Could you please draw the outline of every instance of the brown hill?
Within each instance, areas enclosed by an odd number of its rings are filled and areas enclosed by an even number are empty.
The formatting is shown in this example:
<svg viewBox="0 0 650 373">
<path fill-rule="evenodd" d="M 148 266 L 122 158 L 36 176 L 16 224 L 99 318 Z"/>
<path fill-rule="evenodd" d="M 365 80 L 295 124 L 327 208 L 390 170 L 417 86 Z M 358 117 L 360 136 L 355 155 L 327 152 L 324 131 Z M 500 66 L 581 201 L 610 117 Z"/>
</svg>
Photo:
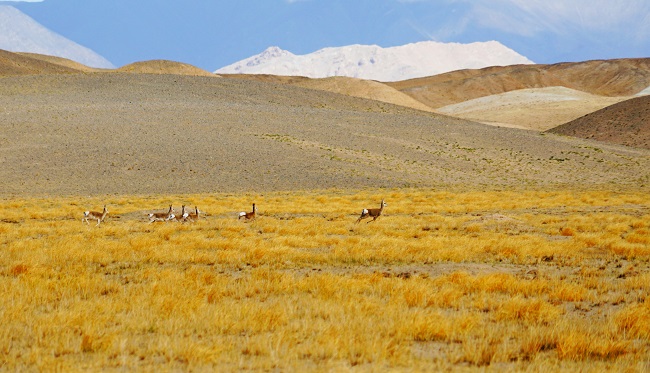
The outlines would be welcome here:
<svg viewBox="0 0 650 373">
<path fill-rule="evenodd" d="M 398 105 L 424 111 L 434 112 L 434 110 L 426 105 L 399 91 L 383 83 L 373 81 L 347 77 L 334 77 L 315 79 L 297 76 L 277 76 L 265 74 L 224 74 L 223 77 L 250 79 L 265 82 L 281 84 L 288 84 L 306 88 L 331 92 L 349 96 L 369 99 Z"/>
<path fill-rule="evenodd" d="M 296 85 L 302 82 L 307 81 L 313 79 L 308 77 L 300 76 L 288 76 L 265 74 L 222 74 L 222 77 L 227 78 L 231 78 L 252 80 L 269 83 L 284 84 L 292 84 Z"/>
<path fill-rule="evenodd" d="M 59 74 L 4 77 L 0 86 L 0 195 L 84 195 L 262 191 L 339 188 L 422 187 L 451 190 L 471 188 L 554 187 L 565 185 L 596 187 L 600 185 L 627 187 L 650 186 L 650 150 L 602 144 L 596 147 L 588 140 L 485 125 L 380 102 L 283 84 L 267 83 L 249 80 L 160 74 L 93 73 L 89 74 Z"/>
<path fill-rule="evenodd" d="M 29 55 L 21 54 L 0 50 L 0 77 L 5 76 L 44 74 L 54 74 L 79 73 L 81 70 L 46 61 L 40 58 L 35 58 Z"/>
<path fill-rule="evenodd" d="M 60 57 L 33 53 L 20 52 L 16 54 L 18 54 L 38 60 L 41 60 L 49 63 L 58 65 L 84 72 L 89 72 L 110 71 L 110 69 L 103 69 L 93 68 L 82 64 L 72 60 Z"/>
<path fill-rule="evenodd" d="M 631 96 L 650 86 L 650 58 L 632 59 L 602 60 L 544 65 L 518 65 L 498 67 L 491 67 L 475 70 L 461 70 L 429 77 L 396 82 L 386 83 L 433 108 L 437 108 L 477 98 L 521 89 L 551 87 L 561 86 L 603 96 Z"/>
<path fill-rule="evenodd" d="M 627 97 L 608 97 L 596 95 L 564 87 L 546 87 L 517 90 L 478 98 L 447 106 L 437 109 L 437 112 L 456 117 L 493 125 L 544 131 L 575 119 L 587 114 L 627 99 Z"/>
<path fill-rule="evenodd" d="M 643 96 L 624 101 L 607 107 L 552 129 L 547 132 L 565 135 L 636 147 L 650 149 L 650 96 Z"/>
<path fill-rule="evenodd" d="M 137 62 L 123 66 L 116 70 L 119 72 L 138 73 L 151 74 L 169 74 L 178 75 L 201 76 L 209 76 L 214 77 L 219 76 L 189 64 L 166 60 L 151 60 L 147 61 Z"/>
</svg>

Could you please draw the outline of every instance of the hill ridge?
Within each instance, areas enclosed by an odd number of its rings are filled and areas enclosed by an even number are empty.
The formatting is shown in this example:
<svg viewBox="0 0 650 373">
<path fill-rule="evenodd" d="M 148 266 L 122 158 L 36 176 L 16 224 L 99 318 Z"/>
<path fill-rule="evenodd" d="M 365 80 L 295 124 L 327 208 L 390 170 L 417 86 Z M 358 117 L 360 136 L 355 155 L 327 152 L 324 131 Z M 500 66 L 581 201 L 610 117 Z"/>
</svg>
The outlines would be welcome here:
<svg viewBox="0 0 650 373">
<path fill-rule="evenodd" d="M 574 120 L 551 129 L 546 132 L 595 140 L 603 142 L 641 148 L 650 149 L 650 96 L 642 96 L 623 101 L 586 115 Z"/>
</svg>

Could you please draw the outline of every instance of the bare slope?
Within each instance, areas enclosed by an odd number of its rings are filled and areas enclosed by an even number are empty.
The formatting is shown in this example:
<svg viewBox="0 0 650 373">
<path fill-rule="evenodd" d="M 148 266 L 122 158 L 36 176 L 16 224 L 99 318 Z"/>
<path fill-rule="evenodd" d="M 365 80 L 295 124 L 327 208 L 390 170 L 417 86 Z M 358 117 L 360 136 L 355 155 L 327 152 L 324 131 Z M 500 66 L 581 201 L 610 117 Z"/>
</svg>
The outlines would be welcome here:
<svg viewBox="0 0 650 373">
<path fill-rule="evenodd" d="M 180 75 L 203 76 L 210 76 L 214 77 L 219 76 L 192 65 L 184 63 L 166 60 L 151 60 L 147 61 L 137 62 L 120 67 L 117 71 L 120 72 L 136 73 L 157 74 L 171 74 Z"/>
<path fill-rule="evenodd" d="M 610 143 L 650 149 L 650 96 L 643 96 L 624 101 L 594 112 L 550 130 L 549 132 L 559 134 L 597 140 Z"/>
<path fill-rule="evenodd" d="M 223 75 L 223 77 L 230 77 L 293 85 L 301 87 L 326 91 L 354 97 L 364 98 L 398 105 L 425 111 L 433 112 L 434 110 L 426 105 L 395 89 L 383 83 L 367 80 L 345 77 L 335 77 L 315 79 L 305 77 L 287 76 L 279 76 L 263 74 L 235 74 L 231 75 Z"/>
<path fill-rule="evenodd" d="M 441 188 L 543 186 L 566 184 L 595 186 L 602 184 L 639 187 L 650 184 L 650 151 L 602 145 L 584 140 L 512 129 L 493 127 L 383 103 L 287 85 L 244 80 L 171 75 L 102 73 L 5 77 L 0 86 L 0 189 L 2 195 L 49 194 L 175 193 L 381 187 L 426 186 Z"/>
<path fill-rule="evenodd" d="M 219 76 L 189 64 L 178 62 L 163 60 L 155 60 L 138 62 L 126 65 L 118 69 L 101 69 L 89 67 L 71 60 L 59 57 L 32 53 L 16 53 L 0 50 L 0 76 L 52 74 L 78 73 L 83 72 L 89 73 L 96 72 L 164 74 L 219 77 Z"/>
<path fill-rule="evenodd" d="M 595 95 L 563 87 L 548 87 L 517 90 L 478 98 L 436 109 L 441 113 L 487 124 L 544 131 L 587 114 L 627 99 L 623 97 L 608 97 Z"/>
<path fill-rule="evenodd" d="M 110 71 L 110 69 L 103 69 L 90 67 L 74 61 L 65 58 L 34 53 L 19 52 L 17 54 L 39 60 L 77 70 L 85 72 L 91 72 Z"/>
<path fill-rule="evenodd" d="M 461 70 L 425 78 L 415 79 L 387 84 L 407 94 L 432 108 L 437 108 L 477 98 L 521 89 L 551 87 L 561 86 L 603 96 L 631 96 L 650 86 L 650 58 L 633 59 L 601 60 L 572 63 L 563 63 L 548 65 L 519 65 L 500 67 L 492 67 L 476 70 Z"/>
<path fill-rule="evenodd" d="M 4 50 L 0 50 L 0 77 L 7 76 L 23 75 L 44 74 L 78 73 L 80 71 L 76 69 L 58 64 L 52 63 L 39 58 L 34 58 L 28 55 L 24 55 L 6 51 Z"/>
</svg>

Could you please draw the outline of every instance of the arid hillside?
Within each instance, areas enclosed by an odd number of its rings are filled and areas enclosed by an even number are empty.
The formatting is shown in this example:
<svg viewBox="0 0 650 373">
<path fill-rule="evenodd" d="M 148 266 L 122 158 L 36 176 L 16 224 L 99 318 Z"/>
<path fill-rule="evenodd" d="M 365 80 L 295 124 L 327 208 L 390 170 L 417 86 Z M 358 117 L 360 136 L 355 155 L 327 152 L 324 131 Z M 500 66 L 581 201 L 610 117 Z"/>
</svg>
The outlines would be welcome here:
<svg viewBox="0 0 650 373">
<path fill-rule="evenodd" d="M 402 106 L 424 111 L 434 112 L 434 109 L 399 91 L 383 83 L 379 82 L 347 77 L 334 77 L 317 79 L 295 76 L 278 76 L 262 74 L 227 74 L 222 76 L 225 78 L 230 78 L 247 79 L 271 83 L 289 84 L 295 86 L 331 92 L 349 96 L 369 99 Z"/>
<path fill-rule="evenodd" d="M 80 70 L 54 63 L 38 58 L 31 57 L 33 56 L 14 53 L 6 51 L 0 49 L 0 77 L 7 76 L 45 74 L 55 74 L 78 73 Z"/>
<path fill-rule="evenodd" d="M 0 163 L 0 189 L 3 195 L 73 195 L 220 192 L 346 188 L 428 187 L 445 189 L 580 186 L 616 185 L 620 187 L 650 185 L 650 151 L 522 130 L 494 127 L 380 102 L 283 84 L 246 80 L 193 76 L 105 73 L 30 75 L 0 78 Z"/>
<path fill-rule="evenodd" d="M 650 149 L 650 96 L 643 96 L 627 100 L 586 115 L 580 118 L 552 129 L 548 132 L 565 135 L 596 140 L 608 143 L 617 144 Z"/>
<path fill-rule="evenodd" d="M 628 99 L 630 97 L 612 97 L 596 95 L 564 87 L 546 87 L 516 90 L 477 98 L 438 108 L 436 112 L 487 124 L 540 131 L 544 131 L 621 101 Z"/>
<path fill-rule="evenodd" d="M 189 64 L 165 60 L 152 60 L 148 61 L 137 62 L 123 66 L 116 70 L 120 72 L 137 73 L 160 74 L 173 74 L 180 75 L 203 76 L 213 76 L 211 77 L 219 76 Z"/>
<path fill-rule="evenodd" d="M 54 74 L 104 72 L 122 72 L 131 73 L 164 74 L 219 77 L 219 76 L 189 64 L 179 62 L 164 60 L 156 60 L 136 62 L 113 70 L 109 69 L 100 69 L 89 67 L 71 60 L 59 57 L 30 53 L 16 53 L 0 50 L 0 76 Z"/>
<path fill-rule="evenodd" d="M 407 94 L 432 108 L 437 108 L 481 97 L 522 89 L 533 88 L 556 87 L 560 86 L 602 96 L 631 96 L 650 86 L 650 58 L 634 59 L 603 60 L 545 65 L 519 65 L 500 67 L 492 67 L 476 70 L 461 70 L 429 77 L 385 84 L 387 84 Z"/>
<path fill-rule="evenodd" d="M 97 72 L 106 71 L 109 69 L 102 69 L 90 67 L 74 61 L 65 58 L 34 53 L 18 52 L 17 55 L 28 57 L 32 59 L 38 60 L 65 67 L 78 71 L 85 72 Z"/>
<path fill-rule="evenodd" d="M 322 79 L 261 75 L 228 75 L 224 76 L 295 85 L 381 101 L 426 111 L 432 111 L 491 125 L 544 131 L 629 98 L 650 86 L 650 59 L 622 59 L 618 60 L 592 61 L 576 63 L 564 63 L 549 65 L 523 65 L 487 68 L 478 70 L 461 70 L 430 77 L 399 82 L 384 83 L 341 77 Z"/>
</svg>

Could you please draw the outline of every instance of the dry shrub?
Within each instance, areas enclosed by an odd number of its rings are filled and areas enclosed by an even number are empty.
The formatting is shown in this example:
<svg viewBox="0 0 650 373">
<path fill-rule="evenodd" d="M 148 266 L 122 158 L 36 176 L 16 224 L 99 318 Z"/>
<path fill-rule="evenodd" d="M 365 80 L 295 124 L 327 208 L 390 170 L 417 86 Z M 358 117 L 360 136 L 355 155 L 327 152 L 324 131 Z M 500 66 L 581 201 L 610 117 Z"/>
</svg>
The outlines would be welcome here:
<svg viewBox="0 0 650 373">
<path fill-rule="evenodd" d="M 555 307 L 540 299 L 526 299 L 519 296 L 507 300 L 501 304 L 496 313 L 497 320 L 515 320 L 531 324 L 537 324 L 541 323 L 546 324 L 550 323 L 558 319 L 562 312 L 559 308 Z"/>
<path fill-rule="evenodd" d="M 520 353 L 524 360 L 530 360 L 536 357 L 537 354 L 547 351 L 556 349 L 557 345 L 555 334 L 550 327 L 542 326 L 533 326 L 524 331 L 520 346 Z"/>
<path fill-rule="evenodd" d="M 645 303 L 633 305 L 625 308 L 617 314 L 615 315 L 614 320 L 620 331 L 633 338 L 637 338 L 650 339 L 650 298 L 646 298 Z"/>
<path fill-rule="evenodd" d="M 477 277 L 473 282 L 472 287 L 475 291 L 484 291 L 489 293 L 498 292 L 506 293 L 512 290 L 514 285 L 517 281 L 515 277 L 509 274 L 503 273 L 495 273 Z"/>
<path fill-rule="evenodd" d="M 622 355 L 632 352 L 630 341 L 623 341 L 596 335 L 580 330 L 573 329 L 564 332 L 557 336 L 557 354 L 560 359 L 577 360 L 585 360 L 590 358 L 607 359 L 615 358 Z"/>
<path fill-rule="evenodd" d="M 645 244 L 641 243 L 634 243 L 622 240 L 614 241 L 609 244 L 609 248 L 611 252 L 617 255 L 628 257 L 642 257 L 650 255 L 650 245 Z"/>
<path fill-rule="evenodd" d="M 550 291 L 549 298 L 552 300 L 574 302 L 582 301 L 586 299 L 587 295 L 587 290 L 582 286 L 575 284 L 564 282 L 560 282 L 552 286 Z"/>
<path fill-rule="evenodd" d="M 573 236 L 575 235 L 575 231 L 573 228 L 569 227 L 563 227 L 562 229 L 561 227 L 560 234 L 563 236 Z"/>
<path fill-rule="evenodd" d="M 10 270 L 9 269 L 9 274 L 13 276 L 18 276 L 22 274 L 27 273 L 28 269 L 28 266 L 23 264 L 19 264 L 12 266 Z"/>
<path fill-rule="evenodd" d="M 646 229 L 638 229 L 626 236 L 625 239 L 627 242 L 635 244 L 642 244 L 648 246 L 650 246 L 650 230 Z"/>
<path fill-rule="evenodd" d="M 428 341 L 447 341 L 453 334 L 454 329 L 451 323 L 450 318 L 440 314 L 425 315 L 421 314 L 414 314 L 411 319 L 405 322 L 402 327 L 402 333 L 406 334 L 406 338 L 421 342 Z"/>
<path fill-rule="evenodd" d="M 480 366 L 487 366 L 497 359 L 497 355 L 502 347 L 503 334 L 490 330 L 489 330 L 477 336 L 469 336 L 462 341 L 463 353 L 463 360 L 473 365 Z"/>
</svg>

